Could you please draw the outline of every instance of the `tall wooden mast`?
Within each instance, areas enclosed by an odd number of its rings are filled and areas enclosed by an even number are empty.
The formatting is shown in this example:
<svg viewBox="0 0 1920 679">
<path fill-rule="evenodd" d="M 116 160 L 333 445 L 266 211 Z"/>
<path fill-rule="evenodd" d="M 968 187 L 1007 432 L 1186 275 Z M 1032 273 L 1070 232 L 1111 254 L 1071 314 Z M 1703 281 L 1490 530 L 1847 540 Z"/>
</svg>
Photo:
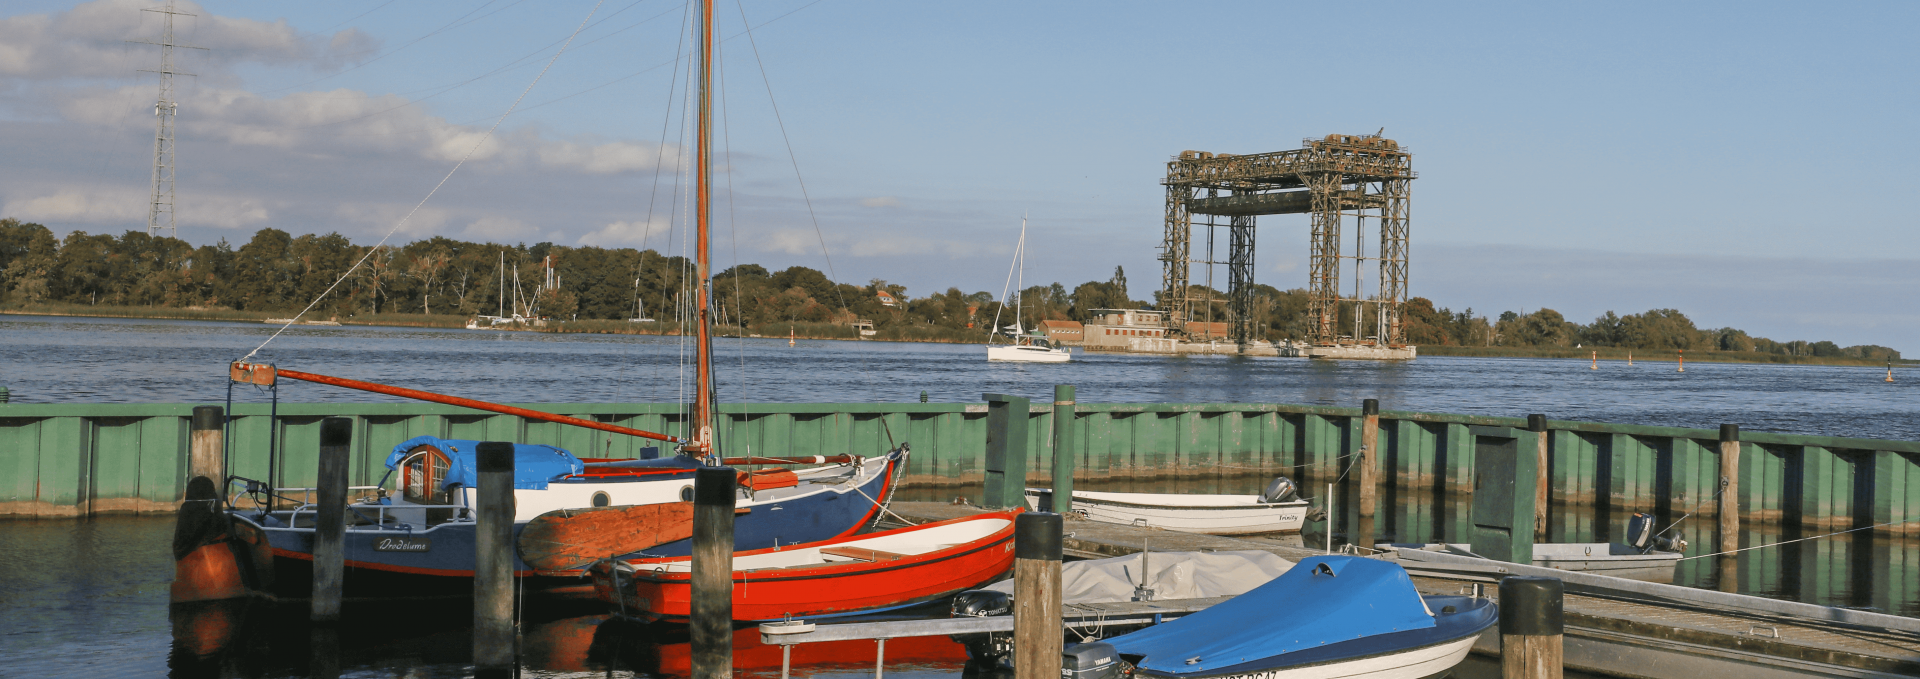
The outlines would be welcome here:
<svg viewBox="0 0 1920 679">
<path fill-rule="evenodd" d="M 710 327 L 711 295 L 710 209 L 711 205 L 711 91 L 713 59 L 712 23 L 713 17 L 712 0 L 699 0 L 700 16 L 698 42 L 698 115 L 696 149 L 696 194 L 697 264 L 696 268 L 697 342 L 696 390 L 691 413 L 690 452 L 713 454 L 714 393 Z"/>
</svg>

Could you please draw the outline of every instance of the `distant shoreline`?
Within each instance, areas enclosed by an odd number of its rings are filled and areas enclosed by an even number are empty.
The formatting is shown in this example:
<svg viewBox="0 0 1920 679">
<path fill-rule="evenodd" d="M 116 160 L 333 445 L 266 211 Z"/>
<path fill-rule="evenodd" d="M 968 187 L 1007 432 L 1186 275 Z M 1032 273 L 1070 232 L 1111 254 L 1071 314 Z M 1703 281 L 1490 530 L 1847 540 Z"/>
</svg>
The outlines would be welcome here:
<svg viewBox="0 0 1920 679">
<path fill-rule="evenodd" d="M 1597 351 L 1599 360 L 1613 362 L 1633 362 L 1677 363 L 1681 353 L 1671 350 L 1651 350 L 1610 347 L 1575 348 L 1561 347 L 1480 347 L 1435 345 L 1417 347 L 1422 356 L 1591 360 Z M 191 309 L 156 307 L 107 307 L 43 308 L 0 308 L 0 314 L 28 316 L 243 322 L 263 323 L 270 318 L 285 317 L 285 312 L 253 312 L 219 309 Z M 1688 351 L 1683 354 L 1688 362 L 1778 365 L 1813 365 L 1865 367 L 1886 366 L 1886 362 L 1842 357 L 1788 356 L 1755 352 Z M 671 322 L 642 325 L 610 320 L 551 322 L 547 327 L 505 330 L 513 332 L 679 336 L 678 330 Z M 851 330 L 838 325 L 817 323 L 794 323 L 794 339 L 821 340 L 942 343 L 951 344 L 984 343 L 984 339 L 931 336 L 890 336 L 856 337 Z M 342 326 L 465 329 L 467 316 L 407 314 L 381 314 L 334 319 Z M 1920 363 L 1920 359 L 1900 359 L 1893 363 L 1905 366 Z M 777 340 L 783 337 L 763 332 L 756 338 Z"/>
</svg>

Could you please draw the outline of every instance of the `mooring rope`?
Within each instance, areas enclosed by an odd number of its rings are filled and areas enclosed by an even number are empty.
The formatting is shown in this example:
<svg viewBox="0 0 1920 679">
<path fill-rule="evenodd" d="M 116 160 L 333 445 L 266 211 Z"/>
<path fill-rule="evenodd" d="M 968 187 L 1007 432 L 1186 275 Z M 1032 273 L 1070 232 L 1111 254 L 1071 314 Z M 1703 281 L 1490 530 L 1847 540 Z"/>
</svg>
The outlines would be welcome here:
<svg viewBox="0 0 1920 679">
<path fill-rule="evenodd" d="M 297 323 L 384 246 L 387 241 L 409 222 L 412 218 L 492 136 L 565 52 L 580 32 L 585 29 L 605 0 L 599 0 L 556 53 L 503 114 L 446 175 L 398 222 L 372 247 L 332 284 L 300 312 L 291 318 L 268 338 L 239 361 L 248 361 L 291 326 Z"/>
<path fill-rule="evenodd" d="M 1820 539 L 1853 532 L 1920 521 L 1920 517 L 1912 517 L 1902 520 L 1861 527 L 1820 535 L 1726 551 L 1680 558 L 1681 561 L 1727 555 L 1747 551 L 1773 547 L 1805 541 Z"/>
</svg>

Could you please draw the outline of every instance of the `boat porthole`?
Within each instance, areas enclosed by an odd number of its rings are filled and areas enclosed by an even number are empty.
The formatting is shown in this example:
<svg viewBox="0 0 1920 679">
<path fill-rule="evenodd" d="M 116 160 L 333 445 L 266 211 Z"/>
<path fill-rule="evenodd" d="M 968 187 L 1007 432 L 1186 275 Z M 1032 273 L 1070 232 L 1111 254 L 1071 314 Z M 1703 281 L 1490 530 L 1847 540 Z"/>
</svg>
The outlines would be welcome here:
<svg viewBox="0 0 1920 679">
<path fill-rule="evenodd" d="M 690 502 L 694 500 L 694 490 L 692 486 L 684 486 L 680 492 L 681 501 Z"/>
<path fill-rule="evenodd" d="M 610 506 L 610 496 L 605 491 L 598 491 L 593 494 L 591 501 L 592 507 L 605 507 Z"/>
</svg>

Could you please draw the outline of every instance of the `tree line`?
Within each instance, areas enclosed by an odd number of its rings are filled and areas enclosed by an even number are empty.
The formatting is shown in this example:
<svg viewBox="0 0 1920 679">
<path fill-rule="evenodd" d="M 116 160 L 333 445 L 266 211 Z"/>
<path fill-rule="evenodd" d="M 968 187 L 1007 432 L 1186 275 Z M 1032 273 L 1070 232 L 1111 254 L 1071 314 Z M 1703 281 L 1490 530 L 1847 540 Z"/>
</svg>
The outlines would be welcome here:
<svg viewBox="0 0 1920 679">
<path fill-rule="evenodd" d="M 224 241 L 196 248 L 184 241 L 131 230 L 120 236 L 73 231 L 62 240 L 42 225 L 0 218 L 0 303 L 9 306 L 60 304 L 295 312 L 318 300 L 315 316 L 341 319 L 361 314 L 519 315 L 563 320 L 644 319 L 675 323 L 691 317 L 693 265 L 687 258 L 638 249 L 465 242 L 438 236 L 398 246 L 357 246 L 338 233 L 297 235 L 263 228 L 237 248 Z M 861 284 L 836 283 L 819 270 L 795 265 L 775 273 L 757 264 L 739 264 L 714 276 L 716 322 L 746 332 L 781 332 L 790 326 L 868 322 L 885 338 L 984 339 L 995 323 L 1014 326 L 1016 304 L 1021 326 L 1032 330 L 1042 319 L 1089 321 L 1097 309 L 1150 308 L 1151 302 L 1132 299 L 1122 268 L 1105 281 L 1032 286 L 1012 294 L 1008 309 L 991 292 L 964 292 L 957 287 L 912 298 L 905 287 L 877 279 Z M 1679 311 L 1664 308 L 1621 317 L 1610 311 L 1587 324 L 1571 322 L 1552 309 L 1488 316 L 1436 307 L 1431 300 L 1415 297 L 1403 307 L 1403 334 L 1407 343 L 1426 346 L 1582 347 L 1739 351 L 1798 356 L 1898 359 L 1898 351 L 1874 345 L 1841 347 L 1830 341 L 1774 341 L 1731 328 L 1700 328 Z M 1256 284 L 1249 311 L 1257 334 L 1272 341 L 1308 337 L 1308 293 Z M 1194 285 L 1195 319 L 1225 321 L 1230 317 L 1224 293 Z M 1341 327 L 1350 325 L 1352 310 L 1343 308 Z"/>
</svg>

